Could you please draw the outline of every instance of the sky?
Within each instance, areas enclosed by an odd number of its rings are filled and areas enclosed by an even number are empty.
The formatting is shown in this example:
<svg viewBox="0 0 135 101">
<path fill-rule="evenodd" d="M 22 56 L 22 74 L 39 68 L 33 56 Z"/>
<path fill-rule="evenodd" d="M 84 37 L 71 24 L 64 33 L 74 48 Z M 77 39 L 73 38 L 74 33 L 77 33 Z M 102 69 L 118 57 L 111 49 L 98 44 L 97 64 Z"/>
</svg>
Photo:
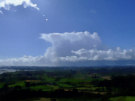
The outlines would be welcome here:
<svg viewBox="0 0 135 101">
<path fill-rule="evenodd" d="M 135 0 L 72 0 L 0 0 L 0 66 L 87 66 L 118 65 L 135 65 L 135 28 L 134 30 L 135 22 Z"/>
</svg>

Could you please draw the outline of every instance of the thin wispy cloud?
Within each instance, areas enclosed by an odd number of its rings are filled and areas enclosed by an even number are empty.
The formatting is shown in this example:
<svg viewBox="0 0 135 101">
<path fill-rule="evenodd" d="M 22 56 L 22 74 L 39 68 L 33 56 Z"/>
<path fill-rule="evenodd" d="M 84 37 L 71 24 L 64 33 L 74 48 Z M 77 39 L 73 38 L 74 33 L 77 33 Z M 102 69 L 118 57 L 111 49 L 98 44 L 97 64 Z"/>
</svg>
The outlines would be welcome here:
<svg viewBox="0 0 135 101">
<path fill-rule="evenodd" d="M 47 23 L 49 19 L 47 18 L 45 18 L 45 20 Z"/>
</svg>

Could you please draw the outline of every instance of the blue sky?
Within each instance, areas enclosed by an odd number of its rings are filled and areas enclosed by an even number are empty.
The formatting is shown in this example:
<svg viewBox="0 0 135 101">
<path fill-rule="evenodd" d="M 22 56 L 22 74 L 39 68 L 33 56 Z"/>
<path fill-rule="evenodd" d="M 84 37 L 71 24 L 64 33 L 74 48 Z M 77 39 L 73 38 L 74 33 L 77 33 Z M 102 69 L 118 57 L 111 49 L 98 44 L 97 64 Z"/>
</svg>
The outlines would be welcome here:
<svg viewBox="0 0 135 101">
<path fill-rule="evenodd" d="M 133 49 L 135 49 L 135 39 L 134 41 L 135 33 L 135 28 L 134 30 L 135 22 L 135 5 L 134 7 L 135 1 L 133 0 L 77 0 L 28 0 L 32 4 L 26 2 L 27 0 L 21 0 L 25 2 L 24 3 L 15 5 L 14 6 L 15 2 L 7 4 L 6 3 L 6 7 L 1 7 L 1 3 L 5 1 L 13 1 L 11 0 L 0 0 L 0 11 L 2 12 L 0 15 L 0 59 L 19 58 L 25 56 L 30 56 L 34 57 L 46 55 L 46 52 L 50 46 L 51 47 L 53 42 L 47 41 L 46 36 L 45 38 L 41 37 L 42 33 L 46 34 L 55 33 L 63 34 L 66 32 L 70 33 L 73 32 L 84 32 L 86 31 L 90 33 L 97 32 L 103 45 L 102 46 L 115 50 L 116 47 L 120 47 L 121 51 Z M 35 8 L 34 4 L 38 4 Z M 7 5 L 10 9 L 7 10 Z M 85 47 L 80 47 L 81 50 Z M 26 8 L 24 7 L 25 3 L 26 3 Z M 79 50 L 78 47 L 75 51 Z M 79 45 L 79 41 L 78 43 L 75 45 Z M 66 49 L 69 46 L 67 45 Z M 39 8 L 40 10 L 36 9 Z M 56 39 L 51 38 L 54 40 Z M 66 37 L 61 37 L 64 38 Z"/>
</svg>

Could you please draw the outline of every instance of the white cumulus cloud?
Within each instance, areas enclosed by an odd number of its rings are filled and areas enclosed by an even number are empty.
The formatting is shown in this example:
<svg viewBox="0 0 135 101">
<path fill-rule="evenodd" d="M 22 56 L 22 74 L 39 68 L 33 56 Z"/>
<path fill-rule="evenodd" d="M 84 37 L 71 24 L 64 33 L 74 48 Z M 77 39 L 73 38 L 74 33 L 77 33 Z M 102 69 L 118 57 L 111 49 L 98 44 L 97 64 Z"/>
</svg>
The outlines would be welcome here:
<svg viewBox="0 0 135 101">
<path fill-rule="evenodd" d="M 99 65 L 108 65 L 106 64 L 113 65 L 123 65 L 134 64 L 135 66 L 135 50 L 131 49 L 122 49 L 119 47 L 118 47 L 114 49 L 109 48 L 105 48 L 99 36 L 96 32 L 92 33 L 91 33 L 87 31 L 83 32 L 75 32 L 55 33 L 43 33 L 40 38 L 44 40 L 45 42 L 49 42 L 51 44 L 50 47 L 48 47 L 44 55 L 42 56 L 32 57 L 34 56 L 26 56 L 18 58 L 13 58 L 4 60 L 0 60 L 0 65 L 10 65 L 15 66 L 13 65 L 28 66 L 62 66 L 73 65 L 77 66 L 82 65 L 86 66 Z"/>
<path fill-rule="evenodd" d="M 38 5 L 31 2 L 33 1 L 29 0 L 0 0 L 0 10 L 2 8 L 8 10 L 10 10 L 11 6 L 18 6 L 22 5 L 25 7 L 23 8 L 31 7 L 37 9 L 38 10 L 40 9 L 36 6 Z"/>
<path fill-rule="evenodd" d="M 101 42 L 100 38 L 97 33 L 94 33 L 92 34 L 86 31 L 84 32 L 74 32 L 68 33 L 70 32 L 60 33 L 55 33 L 43 34 L 42 33 L 41 38 L 48 42 L 50 42 L 52 46 L 48 48 L 45 54 L 47 57 L 51 56 L 60 57 L 73 55 L 72 50 L 75 50 L 76 51 L 83 48 L 86 49 L 97 49 L 102 48 Z"/>
<path fill-rule="evenodd" d="M 75 55 L 71 56 L 61 57 L 62 60 L 67 61 L 83 61 L 87 60 L 92 61 L 104 61 L 102 60 L 108 61 L 112 61 L 127 60 L 134 60 L 135 58 L 135 51 L 131 49 L 127 50 L 123 50 L 119 48 L 117 48 L 113 50 L 111 49 L 104 49 L 106 50 L 100 49 L 102 50 L 94 49 L 88 49 L 90 50 L 85 49 L 81 49 L 76 51 L 72 51 L 72 53 Z"/>
</svg>

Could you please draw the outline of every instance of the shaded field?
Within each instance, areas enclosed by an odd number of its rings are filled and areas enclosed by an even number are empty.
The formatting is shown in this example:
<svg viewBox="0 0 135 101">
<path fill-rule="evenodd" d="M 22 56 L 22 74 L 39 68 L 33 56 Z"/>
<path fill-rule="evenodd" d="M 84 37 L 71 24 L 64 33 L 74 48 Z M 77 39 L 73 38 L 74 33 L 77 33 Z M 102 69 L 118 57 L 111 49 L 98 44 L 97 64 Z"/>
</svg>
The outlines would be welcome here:
<svg viewBox="0 0 135 101">
<path fill-rule="evenodd" d="M 131 96 L 135 96 L 135 69 L 133 68 L 124 68 L 126 67 L 120 68 L 122 67 L 116 68 L 111 68 L 107 68 L 53 68 L 37 69 L 29 71 L 23 70 L 18 71 L 10 73 L 4 73 L 0 75 L 0 100 L 3 101 L 9 101 L 12 99 L 15 101 L 127 101 L 134 100 L 134 97 L 129 97 Z M 112 97 L 114 96 L 122 96 L 120 97 Z M 121 97 L 123 96 L 128 96 L 126 97 Z"/>
<path fill-rule="evenodd" d="M 110 98 L 110 101 L 135 101 L 135 97 L 131 96 L 124 96 L 126 97 L 121 96 L 119 97 Z"/>
</svg>

